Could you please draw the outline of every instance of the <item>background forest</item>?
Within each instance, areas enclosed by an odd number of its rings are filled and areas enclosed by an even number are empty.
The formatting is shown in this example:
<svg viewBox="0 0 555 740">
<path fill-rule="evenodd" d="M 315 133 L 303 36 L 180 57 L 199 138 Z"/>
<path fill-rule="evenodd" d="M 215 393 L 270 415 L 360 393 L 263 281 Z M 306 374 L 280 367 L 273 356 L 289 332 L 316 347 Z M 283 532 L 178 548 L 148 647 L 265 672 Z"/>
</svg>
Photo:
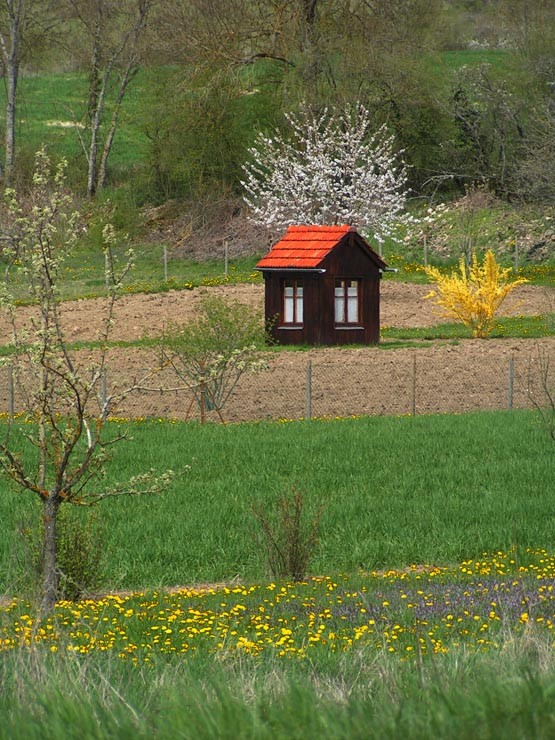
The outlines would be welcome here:
<svg viewBox="0 0 555 740">
<path fill-rule="evenodd" d="M 550 0 L 205 0 L 4 0 L 0 5 L 0 37 L 5 85 L 2 173 L 5 184 L 24 188 L 30 177 L 35 151 L 44 143 L 53 156 L 65 155 L 69 162 L 69 180 L 77 197 L 90 199 L 89 213 L 109 210 L 112 222 L 142 243 L 165 241 L 175 256 L 219 257 L 225 244 L 231 255 L 264 250 L 270 236 L 247 222 L 241 184 L 242 168 L 258 131 L 287 130 L 286 114 L 307 105 L 316 110 L 343 109 L 359 101 L 369 110 L 377 128 L 385 124 L 407 164 L 412 206 L 415 210 L 466 197 L 476 205 L 516 209 L 549 205 L 555 191 L 555 7 Z M 550 257 L 553 246 L 545 221 L 527 246 L 537 248 L 547 232 L 549 247 L 538 256 Z"/>
</svg>

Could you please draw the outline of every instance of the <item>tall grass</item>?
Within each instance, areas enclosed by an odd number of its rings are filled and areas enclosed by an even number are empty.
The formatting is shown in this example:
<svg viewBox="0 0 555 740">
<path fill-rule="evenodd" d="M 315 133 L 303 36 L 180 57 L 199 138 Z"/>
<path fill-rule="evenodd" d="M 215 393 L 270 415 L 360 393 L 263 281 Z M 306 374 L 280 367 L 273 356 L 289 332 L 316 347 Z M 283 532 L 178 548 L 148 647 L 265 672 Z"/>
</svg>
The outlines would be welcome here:
<svg viewBox="0 0 555 740">
<path fill-rule="evenodd" d="M 120 737 L 195 738 L 364 738 L 484 738 L 517 737 L 551 738 L 555 732 L 553 697 L 555 690 L 555 663 L 550 645 L 530 637 L 514 642 L 509 638 L 499 653 L 480 655 L 460 651 L 417 665 L 396 660 L 384 653 L 371 657 L 362 650 L 353 656 L 330 655 L 328 660 L 318 664 L 212 658 L 183 660 L 142 668 L 102 660 L 81 661 L 34 651 L 9 654 L 0 665 L 2 688 L 0 695 L 0 738 L 109 738 Z"/>
<path fill-rule="evenodd" d="M 490 412 L 456 416 L 380 417 L 332 421 L 245 424 L 228 426 L 148 422 L 130 424 L 131 440 L 118 446 L 109 469 L 107 485 L 153 467 L 162 470 L 170 468 L 178 472 L 174 487 L 162 496 L 113 500 L 103 503 L 104 547 L 108 557 L 102 583 L 108 588 L 122 587 L 141 588 L 235 578 L 260 579 L 267 573 L 252 535 L 255 522 L 251 512 L 252 505 L 269 507 L 285 492 L 296 486 L 305 492 L 307 506 L 317 509 L 324 504 L 319 546 L 312 564 L 312 573 L 328 573 L 416 563 L 447 563 L 514 545 L 551 548 L 553 541 L 553 484 L 555 468 L 554 447 L 533 412 Z M 14 525 L 35 502 L 28 494 L 8 491 L 5 482 L 0 490 L 0 518 L 4 530 L 0 545 L 0 593 L 21 582 L 23 575 Z"/>
</svg>

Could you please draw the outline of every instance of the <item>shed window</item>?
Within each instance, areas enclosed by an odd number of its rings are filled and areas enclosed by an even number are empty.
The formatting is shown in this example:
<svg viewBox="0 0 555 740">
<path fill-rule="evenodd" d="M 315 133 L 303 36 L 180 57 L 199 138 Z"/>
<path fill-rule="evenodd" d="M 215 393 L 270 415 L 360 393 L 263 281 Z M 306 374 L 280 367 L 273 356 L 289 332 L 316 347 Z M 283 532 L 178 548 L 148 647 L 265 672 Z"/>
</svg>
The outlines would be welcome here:
<svg viewBox="0 0 555 740">
<path fill-rule="evenodd" d="M 283 315 L 285 324 L 303 324 L 303 286 L 301 281 L 295 280 L 284 280 L 283 299 Z"/>
<path fill-rule="evenodd" d="M 337 280 L 335 284 L 335 324 L 359 324 L 359 281 L 355 280 Z"/>
</svg>

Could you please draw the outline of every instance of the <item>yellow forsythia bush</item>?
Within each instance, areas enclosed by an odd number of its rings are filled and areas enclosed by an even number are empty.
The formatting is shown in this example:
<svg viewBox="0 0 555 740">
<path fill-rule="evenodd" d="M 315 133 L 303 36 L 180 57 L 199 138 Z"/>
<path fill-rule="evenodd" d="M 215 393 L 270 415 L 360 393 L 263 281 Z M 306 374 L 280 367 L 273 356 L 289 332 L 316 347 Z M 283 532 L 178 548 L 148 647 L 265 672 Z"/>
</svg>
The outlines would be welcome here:
<svg viewBox="0 0 555 740">
<path fill-rule="evenodd" d="M 458 270 L 449 275 L 442 274 L 436 267 L 426 267 L 425 272 L 436 284 L 436 290 L 431 291 L 425 298 L 434 299 L 434 303 L 444 309 L 447 316 L 461 321 L 472 330 L 473 337 L 483 338 L 488 336 L 493 329 L 495 316 L 506 296 L 519 285 L 529 282 L 523 278 L 507 281 L 511 268 L 502 268 L 497 262 L 493 251 L 487 250 L 481 265 L 475 253 L 473 254 L 471 265 L 467 268 L 464 256 L 461 257 Z"/>
</svg>

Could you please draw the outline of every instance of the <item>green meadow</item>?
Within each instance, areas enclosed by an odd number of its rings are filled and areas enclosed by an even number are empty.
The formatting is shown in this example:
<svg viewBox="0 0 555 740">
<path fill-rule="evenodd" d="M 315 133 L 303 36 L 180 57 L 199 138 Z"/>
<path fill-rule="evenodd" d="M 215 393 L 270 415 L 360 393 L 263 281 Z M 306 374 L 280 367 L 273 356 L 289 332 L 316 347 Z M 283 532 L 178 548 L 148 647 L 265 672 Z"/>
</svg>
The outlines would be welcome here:
<svg viewBox="0 0 555 740">
<path fill-rule="evenodd" d="M 128 431 L 129 439 L 116 446 L 106 485 L 152 467 L 177 471 L 172 489 L 158 496 L 108 500 L 100 505 L 103 597 L 59 603 L 50 618 L 37 619 L 30 595 L 25 535 L 38 502 L 1 484 L 0 518 L 4 525 L 0 592 L 7 594 L 0 606 L 0 738 L 85 737 L 236 738 L 553 737 L 555 590 L 553 487 L 555 467 L 554 446 L 536 413 L 516 411 L 418 417 L 382 417 L 303 422 L 214 425 L 152 421 L 111 423 L 110 432 Z M 271 517 L 278 497 L 294 488 L 304 491 L 307 516 L 324 504 L 320 540 L 304 582 L 271 580 L 251 508 L 256 503 Z M 198 588 L 192 585 L 217 581 L 225 584 Z M 182 586 L 175 594 L 163 587 Z"/>
<path fill-rule="evenodd" d="M 517 411 L 413 417 L 379 417 L 326 421 L 221 425 L 148 421 L 116 425 L 118 434 L 125 425 L 131 438 L 116 446 L 105 486 L 125 480 L 152 467 L 159 471 L 171 469 L 177 474 L 172 488 L 160 496 L 112 499 L 101 504 L 103 567 L 102 585 L 105 589 L 148 588 L 209 581 L 262 579 L 269 574 L 256 537 L 252 505 L 261 505 L 270 513 L 279 497 L 297 488 L 304 493 L 308 515 L 324 505 L 320 539 L 310 572 L 324 574 L 406 565 L 410 563 L 448 563 L 513 546 L 549 548 L 553 540 L 553 487 L 555 464 L 552 442 L 535 413 Z M 24 575 L 17 569 L 22 542 L 17 539 L 18 526 L 39 504 L 30 495 L 10 490 L 4 481 L 0 498 L 0 518 L 6 525 L 1 544 L 1 591 L 11 592 Z"/>
</svg>

